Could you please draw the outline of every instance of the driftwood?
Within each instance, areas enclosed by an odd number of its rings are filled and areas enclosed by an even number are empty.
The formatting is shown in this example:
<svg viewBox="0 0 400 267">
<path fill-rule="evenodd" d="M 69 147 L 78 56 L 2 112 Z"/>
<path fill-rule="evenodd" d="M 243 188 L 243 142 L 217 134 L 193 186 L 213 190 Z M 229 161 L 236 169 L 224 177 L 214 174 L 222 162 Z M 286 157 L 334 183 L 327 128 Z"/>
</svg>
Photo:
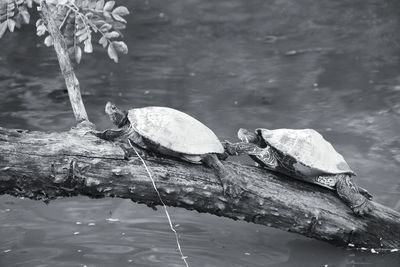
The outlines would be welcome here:
<svg viewBox="0 0 400 267">
<path fill-rule="evenodd" d="M 148 158 L 147 163 L 152 172 L 162 198 L 167 205 L 179 207 L 274 227 L 338 245 L 371 248 L 392 249 L 400 247 L 400 214 L 377 203 L 373 203 L 374 209 L 373 213 L 365 217 L 356 217 L 351 211 L 333 192 L 317 186 L 301 182 L 254 167 L 227 161 L 223 163 L 233 169 L 239 179 L 243 179 L 248 183 L 240 199 L 227 199 L 222 192 L 222 188 L 212 170 L 200 165 L 196 165 L 165 158 Z M 45 200 L 66 196 L 83 195 L 95 198 L 107 196 L 125 198 L 152 206 L 160 204 L 155 191 L 141 161 L 135 155 L 127 159 L 127 150 L 117 144 L 101 140 L 89 134 L 85 134 L 87 129 L 79 127 L 68 132 L 54 133 L 32 132 L 0 128 L 0 194 L 7 194 Z"/>
</svg>

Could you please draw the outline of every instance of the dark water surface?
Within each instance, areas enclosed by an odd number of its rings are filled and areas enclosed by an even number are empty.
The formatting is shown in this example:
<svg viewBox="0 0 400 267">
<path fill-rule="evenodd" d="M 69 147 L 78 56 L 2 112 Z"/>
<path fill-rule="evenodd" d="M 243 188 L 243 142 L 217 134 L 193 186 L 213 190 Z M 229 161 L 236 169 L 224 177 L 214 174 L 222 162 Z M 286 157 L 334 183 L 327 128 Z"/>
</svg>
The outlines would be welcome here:
<svg viewBox="0 0 400 267">
<path fill-rule="evenodd" d="M 295 128 L 313 128 L 319 131 L 341 152 L 358 175 L 358 183 L 374 194 L 376 201 L 400 211 L 400 121 L 400 24 L 400 2 L 396 0 L 275 0 L 218 0 L 124 1 L 132 11 L 125 39 L 131 52 L 117 64 L 112 63 L 101 49 L 91 56 L 85 56 L 77 71 L 89 116 L 101 129 L 112 126 L 103 113 L 105 101 L 112 100 L 125 108 L 152 105 L 168 106 L 188 112 L 212 128 L 220 138 L 234 140 L 238 127 Z M 2 196 L 0 200 L 0 266 L 182 266 L 174 239 L 162 210 L 155 211 L 127 200 L 115 199 L 90 200 L 84 197 L 56 200 L 47 205 L 41 202 Z M 180 235 L 181 244 L 191 266 L 400 266 L 400 254 L 376 255 L 338 248 L 310 239 L 269 228 L 179 209 L 169 208 Z M 7 34 L 0 42 L 0 125 L 4 127 L 54 131 L 68 130 L 74 122 L 54 52 L 44 47 L 32 28 L 27 27 L 13 35 Z"/>
</svg>

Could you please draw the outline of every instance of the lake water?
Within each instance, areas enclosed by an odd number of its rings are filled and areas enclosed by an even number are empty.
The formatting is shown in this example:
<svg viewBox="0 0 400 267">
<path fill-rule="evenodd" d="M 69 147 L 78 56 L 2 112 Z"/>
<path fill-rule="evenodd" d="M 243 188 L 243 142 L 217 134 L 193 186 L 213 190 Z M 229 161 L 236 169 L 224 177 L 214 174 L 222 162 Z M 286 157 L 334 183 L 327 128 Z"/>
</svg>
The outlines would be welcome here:
<svg viewBox="0 0 400 267">
<path fill-rule="evenodd" d="M 169 0 L 117 1 L 126 4 L 131 11 L 124 37 L 131 51 L 116 64 L 107 58 L 105 51 L 99 49 L 92 55 L 86 55 L 76 70 L 90 119 L 101 129 L 112 126 L 103 112 L 106 101 L 111 100 L 126 108 L 154 105 L 169 106 L 189 113 L 213 129 L 220 139 L 236 140 L 237 128 L 315 128 L 329 140 L 358 174 L 357 182 L 374 194 L 376 201 L 400 211 L 400 121 L 400 2 L 396 0 L 274 0 L 218 0 Z M 47 205 L 38 201 L 0 196 L 0 266 L 182 266 L 175 242 L 162 209 L 155 210 L 123 199 L 90 199 L 83 197 L 59 199 Z M 400 254 L 377 255 L 348 250 L 271 228 L 175 208 L 169 208 L 190 266 L 372 266 L 400 266 Z M 0 126 L 48 131 L 65 131 L 75 124 L 54 52 L 43 45 L 32 26 L 0 39 Z"/>
</svg>

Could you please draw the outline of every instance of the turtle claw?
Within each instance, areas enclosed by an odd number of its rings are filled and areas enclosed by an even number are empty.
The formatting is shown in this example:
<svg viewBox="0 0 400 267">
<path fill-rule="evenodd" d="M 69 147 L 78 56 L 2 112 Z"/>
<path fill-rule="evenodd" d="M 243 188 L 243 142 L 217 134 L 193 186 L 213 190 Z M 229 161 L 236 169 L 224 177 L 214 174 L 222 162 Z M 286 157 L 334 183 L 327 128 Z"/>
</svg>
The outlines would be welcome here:
<svg viewBox="0 0 400 267">
<path fill-rule="evenodd" d="M 82 129 L 95 129 L 95 124 L 92 123 L 92 122 L 85 120 L 80 122 L 79 122 L 76 127 Z"/>
<path fill-rule="evenodd" d="M 228 179 L 224 179 L 222 182 L 223 191 L 224 195 L 230 198 L 234 198 L 232 199 L 238 198 L 244 193 L 243 188 L 245 188 L 245 183 L 243 182 L 237 182 L 240 180 L 235 180 L 235 184 L 232 180 Z"/>
<path fill-rule="evenodd" d="M 103 136 L 103 132 L 94 130 L 87 130 L 89 131 L 85 131 L 84 134 L 85 135 L 93 135 L 99 138 L 104 139 L 102 138 Z"/>
<path fill-rule="evenodd" d="M 217 154 L 218 159 L 221 160 L 225 160 L 231 155 L 226 152 L 221 153 L 223 154 Z"/>
<path fill-rule="evenodd" d="M 89 131 L 85 131 L 84 135 L 88 135 L 89 134 L 97 137 L 101 139 L 105 140 L 109 139 L 107 137 L 107 130 L 103 131 L 91 130 L 87 130 Z"/>
<path fill-rule="evenodd" d="M 359 193 L 369 200 L 372 200 L 373 199 L 373 195 L 370 194 L 366 189 L 359 187 L 358 186 Z"/>
<path fill-rule="evenodd" d="M 366 200 L 365 202 L 358 206 L 354 207 L 352 207 L 353 212 L 357 215 L 362 216 L 364 216 L 370 214 L 372 212 L 373 208 L 372 203 L 371 205 L 370 201 Z"/>
<path fill-rule="evenodd" d="M 222 144 L 224 148 L 225 152 L 225 154 L 233 156 L 239 155 L 238 154 L 235 149 L 235 148 L 232 143 L 227 140 L 225 140 Z"/>
<path fill-rule="evenodd" d="M 142 155 L 141 156 L 147 159 L 152 158 L 159 158 L 159 155 L 154 152 L 145 150 L 141 150 L 141 152 L 138 152 Z"/>
<path fill-rule="evenodd" d="M 156 158 L 159 156 L 156 153 L 148 150 L 143 149 L 135 145 L 134 147 L 131 143 L 130 145 L 132 151 L 133 149 L 132 154 L 134 155 L 138 154 L 141 158 L 146 159 L 152 158 Z"/>
<path fill-rule="evenodd" d="M 226 185 L 228 184 L 224 184 L 223 187 L 223 191 L 224 195 L 230 198 L 236 198 L 240 196 L 241 194 L 240 190 L 235 186 L 232 184 Z"/>
</svg>

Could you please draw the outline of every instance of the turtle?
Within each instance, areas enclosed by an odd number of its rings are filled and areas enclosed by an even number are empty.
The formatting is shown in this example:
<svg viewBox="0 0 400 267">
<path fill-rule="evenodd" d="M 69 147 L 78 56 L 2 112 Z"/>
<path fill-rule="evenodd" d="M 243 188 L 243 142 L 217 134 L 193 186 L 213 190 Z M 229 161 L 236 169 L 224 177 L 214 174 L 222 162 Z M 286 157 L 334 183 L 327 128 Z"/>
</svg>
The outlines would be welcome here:
<svg viewBox="0 0 400 267">
<path fill-rule="evenodd" d="M 144 149 L 146 155 L 150 155 L 154 152 L 196 164 L 203 164 L 213 169 L 222 185 L 224 194 L 230 197 L 237 197 L 240 193 L 240 186 L 245 186 L 240 183 L 240 179 L 234 179 L 235 175 L 233 171 L 223 165 L 219 159 L 226 159 L 223 146 L 214 132 L 205 125 L 196 119 L 185 113 L 172 108 L 167 107 L 151 106 L 131 109 L 127 111 L 121 109 L 111 102 L 106 102 L 105 111 L 108 115 L 111 121 L 119 129 L 108 129 L 102 132 L 93 131 L 92 133 L 103 140 L 127 142 L 132 145 Z"/>
<path fill-rule="evenodd" d="M 352 178 L 356 173 L 352 170 L 344 159 L 323 136 L 313 129 L 276 129 L 272 130 L 259 128 L 252 132 L 246 129 L 241 128 L 238 132 L 238 137 L 242 142 L 235 143 L 225 142 L 224 145 L 227 155 L 234 155 L 247 154 L 256 162 L 263 167 L 303 181 L 315 184 L 336 191 L 337 194 L 354 213 L 358 215 L 364 215 L 372 212 L 372 206 L 370 202 L 372 195 L 366 190 L 356 185 Z"/>
</svg>

